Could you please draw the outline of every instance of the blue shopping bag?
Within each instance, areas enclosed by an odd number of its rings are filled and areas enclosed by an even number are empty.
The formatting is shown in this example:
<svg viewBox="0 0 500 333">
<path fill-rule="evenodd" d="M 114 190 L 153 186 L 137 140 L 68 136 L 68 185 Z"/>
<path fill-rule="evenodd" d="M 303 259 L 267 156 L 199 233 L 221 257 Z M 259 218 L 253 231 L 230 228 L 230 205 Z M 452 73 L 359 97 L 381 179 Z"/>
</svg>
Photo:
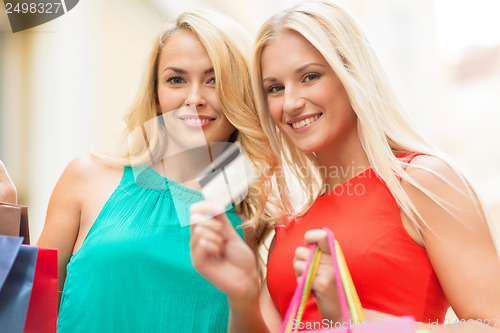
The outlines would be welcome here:
<svg viewBox="0 0 500 333">
<path fill-rule="evenodd" d="M 26 246 L 20 246 L 24 238 L 0 235 L 0 331 L 3 333 L 22 333 L 24 329 L 33 284 L 38 248 Z"/>
</svg>

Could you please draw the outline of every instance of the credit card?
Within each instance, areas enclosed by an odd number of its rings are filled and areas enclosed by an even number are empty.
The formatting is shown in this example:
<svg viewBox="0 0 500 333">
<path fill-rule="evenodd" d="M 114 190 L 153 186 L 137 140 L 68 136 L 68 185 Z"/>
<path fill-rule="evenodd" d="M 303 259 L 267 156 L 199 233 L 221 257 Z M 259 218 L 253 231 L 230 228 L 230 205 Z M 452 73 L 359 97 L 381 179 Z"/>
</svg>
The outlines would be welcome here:
<svg viewBox="0 0 500 333">
<path fill-rule="evenodd" d="M 226 207 L 233 204 L 237 206 L 248 194 L 248 187 L 256 179 L 256 173 L 252 164 L 240 144 L 238 142 L 229 144 L 227 148 L 215 159 L 213 163 L 202 171 L 198 179 L 203 196 L 207 200 L 215 202 Z"/>
</svg>

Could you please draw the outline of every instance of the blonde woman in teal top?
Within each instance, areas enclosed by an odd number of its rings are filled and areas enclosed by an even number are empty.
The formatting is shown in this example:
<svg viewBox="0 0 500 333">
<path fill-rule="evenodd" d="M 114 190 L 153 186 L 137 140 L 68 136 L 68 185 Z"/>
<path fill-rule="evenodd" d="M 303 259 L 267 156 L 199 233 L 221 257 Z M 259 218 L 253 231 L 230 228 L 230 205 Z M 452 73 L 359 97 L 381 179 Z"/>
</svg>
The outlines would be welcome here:
<svg viewBox="0 0 500 333">
<path fill-rule="evenodd" d="M 248 195 L 237 209 L 251 222 L 270 215 L 263 210 L 270 185 L 264 171 L 274 168 L 275 162 L 265 154 L 270 150 L 268 140 L 261 130 L 252 99 L 246 57 L 249 53 L 251 41 L 238 24 L 222 15 L 207 11 L 183 13 L 169 29 L 161 33 L 153 47 L 144 85 L 134 106 L 126 117 L 125 152 L 114 158 L 93 155 L 77 158 L 69 164 L 56 185 L 49 204 L 45 225 L 37 245 L 59 249 L 59 275 L 62 294 L 58 323 L 58 333 L 125 332 L 225 332 L 227 328 L 228 308 L 226 297 L 195 272 L 189 256 L 190 235 L 188 225 L 190 204 L 203 199 L 193 178 L 200 171 L 199 154 L 185 154 L 216 142 L 240 142 L 258 170 L 259 178 L 250 186 Z M 226 212 L 238 233 L 248 239 L 257 235 L 242 227 L 234 207 Z"/>
</svg>

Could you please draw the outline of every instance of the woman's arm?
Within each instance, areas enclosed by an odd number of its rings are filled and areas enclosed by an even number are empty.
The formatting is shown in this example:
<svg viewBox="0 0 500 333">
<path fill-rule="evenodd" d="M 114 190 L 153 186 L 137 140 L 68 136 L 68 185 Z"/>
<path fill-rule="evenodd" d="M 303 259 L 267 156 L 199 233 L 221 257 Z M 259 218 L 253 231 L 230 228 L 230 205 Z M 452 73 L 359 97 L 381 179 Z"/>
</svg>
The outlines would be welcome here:
<svg viewBox="0 0 500 333">
<path fill-rule="evenodd" d="M 119 183 L 123 173 L 123 167 L 110 166 L 89 155 L 77 158 L 69 164 L 61 176 L 53 192 L 50 200 L 45 223 L 41 236 L 38 242 L 39 246 L 58 249 L 59 284 L 59 290 L 63 289 L 66 273 L 66 267 L 72 255 L 78 251 L 102 208 Z"/>
<path fill-rule="evenodd" d="M 205 201 L 193 204 L 191 208 L 191 256 L 195 269 L 216 287 L 227 295 L 231 311 L 229 323 L 229 332 L 269 332 L 268 321 L 272 325 L 271 329 L 276 330 L 274 326 L 278 317 L 281 324 L 281 318 L 267 291 L 267 287 L 263 287 L 259 297 L 259 282 L 255 254 L 238 235 L 224 214 L 224 209 Z M 265 316 L 261 315 L 261 306 Z"/>
<path fill-rule="evenodd" d="M 494 321 L 500 319 L 500 260 L 497 252 L 483 211 L 477 209 L 475 194 L 471 194 L 468 188 L 453 169 L 440 159 L 434 157 L 421 155 L 414 158 L 407 170 L 408 174 L 433 194 L 444 200 L 442 207 L 419 190 L 407 182 L 403 181 L 402 185 L 421 217 L 418 221 L 419 228 L 427 253 L 445 294 L 452 307 L 459 319 L 472 319 L 491 324 L 488 328 L 492 328 Z M 444 180 L 437 176 L 433 172 L 441 175 Z M 430 172 L 416 166 L 427 168 Z M 495 328 L 500 331 L 499 323 Z"/>
<path fill-rule="evenodd" d="M 239 332 L 247 333 L 256 332 L 278 332 L 281 326 L 282 320 L 281 316 L 278 310 L 275 306 L 271 298 L 268 290 L 266 281 L 263 282 L 258 301 L 251 299 L 248 303 L 241 299 L 232 299 L 228 297 L 231 311 L 230 315 L 228 332 L 232 333 Z"/>
<path fill-rule="evenodd" d="M 470 194 L 467 187 L 453 169 L 444 162 L 434 157 L 426 156 L 416 156 L 406 172 L 428 190 L 444 200 L 444 207 L 440 206 L 426 195 L 406 181 L 402 181 L 402 185 L 407 194 L 421 216 L 418 220 L 418 227 L 412 228 L 412 223 L 407 216 L 403 215 L 403 223 L 408 226 L 410 236 L 425 247 L 430 260 L 447 298 L 459 319 L 471 320 L 468 325 L 462 325 L 462 328 L 468 328 L 472 331 L 482 329 L 494 329 L 500 333 L 500 261 L 484 213 L 476 208 L 474 194 Z M 325 265 L 320 264 L 312 289 L 317 301 L 318 308 L 323 318 L 337 318 L 339 313 L 337 297 L 331 287 L 336 286 L 326 244 L 326 237 L 321 230 L 310 230 L 305 235 L 305 244 L 317 242 L 324 253 Z M 309 250 L 299 247 L 296 252 L 294 267 L 298 278 L 302 274 Z M 392 316 L 372 311 L 366 311 L 368 320 L 379 320 Z M 447 331 L 456 327 L 449 326 L 432 329 Z M 440 174 L 445 180 L 433 174 Z M 416 167 L 417 165 L 429 170 Z"/>
<path fill-rule="evenodd" d="M 49 248 L 56 248 L 58 252 L 59 290 L 63 289 L 66 273 L 66 267 L 73 252 L 77 237 L 80 225 L 81 201 L 81 196 L 84 185 L 84 162 L 80 159 L 76 159 L 70 163 L 64 171 L 57 183 L 53 191 L 50 199 L 43 231 L 37 243 L 38 246 Z"/>
<path fill-rule="evenodd" d="M 15 186 L 10 177 L 2 161 L 0 161 L 0 202 L 16 204 L 17 202 L 17 192 Z"/>
</svg>

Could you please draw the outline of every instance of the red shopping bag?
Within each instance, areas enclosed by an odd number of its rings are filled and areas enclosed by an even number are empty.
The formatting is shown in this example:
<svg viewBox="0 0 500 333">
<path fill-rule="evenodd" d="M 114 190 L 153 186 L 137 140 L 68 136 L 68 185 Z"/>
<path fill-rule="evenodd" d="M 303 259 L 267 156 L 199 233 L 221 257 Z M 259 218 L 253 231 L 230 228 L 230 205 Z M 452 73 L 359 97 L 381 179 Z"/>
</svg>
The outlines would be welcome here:
<svg viewBox="0 0 500 333">
<path fill-rule="evenodd" d="M 24 333 L 56 333 L 57 312 L 58 290 L 58 278 L 57 255 L 57 249 L 52 249 L 38 248 L 38 255 L 35 269 L 33 286 L 25 324 Z"/>
<path fill-rule="evenodd" d="M 335 270 L 335 275 L 340 303 L 341 310 L 344 322 L 332 324 L 321 330 L 307 330 L 311 333 L 315 332 L 356 333 L 415 333 L 414 318 L 409 316 L 380 321 L 368 322 L 364 319 L 363 311 L 348 269 L 342 254 L 340 246 L 336 242 L 333 233 L 327 228 L 323 228 L 326 232 L 333 266 Z M 310 287 L 314 278 L 315 268 L 319 262 L 319 249 L 315 243 L 311 248 L 304 272 L 291 300 L 281 328 L 281 333 L 290 333 L 299 331 L 303 310 L 303 306 L 310 292 Z"/>
</svg>

